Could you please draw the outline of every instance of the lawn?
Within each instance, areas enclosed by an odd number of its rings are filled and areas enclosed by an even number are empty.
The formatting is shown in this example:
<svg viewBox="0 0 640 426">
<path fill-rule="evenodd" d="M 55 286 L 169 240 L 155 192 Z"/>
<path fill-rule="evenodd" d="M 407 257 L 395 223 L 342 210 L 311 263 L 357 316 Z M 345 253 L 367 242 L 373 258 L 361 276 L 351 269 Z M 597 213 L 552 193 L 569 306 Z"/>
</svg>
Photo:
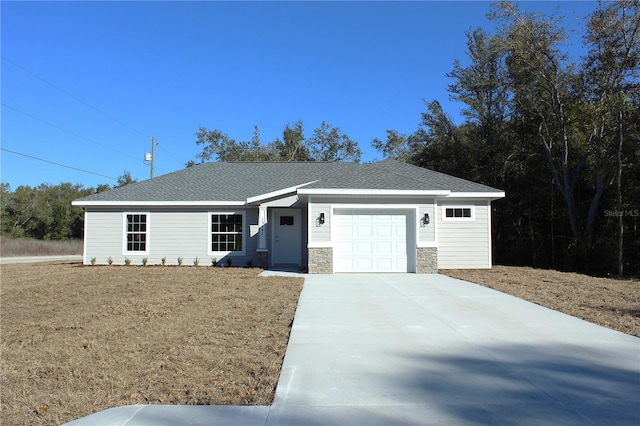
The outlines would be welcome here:
<svg viewBox="0 0 640 426">
<path fill-rule="evenodd" d="M 592 277 L 587 275 L 524 267 L 495 266 L 489 270 L 441 270 L 440 273 L 486 286 L 549 308 L 628 334 L 640 337 L 640 281 L 636 279 L 616 279 Z"/>
<path fill-rule="evenodd" d="M 222 404 L 255 405 L 270 404 L 275 391 L 303 279 L 287 277 L 259 277 L 260 269 L 197 267 L 88 266 L 46 263 L 42 264 L 2 265 L 1 270 L 2 362 L 0 366 L 1 404 L 0 421 L 2 425 L 59 424 L 114 406 L 133 404 Z"/>
<path fill-rule="evenodd" d="M 1 399 L 0 425 L 59 424 L 111 407 L 130 404 L 217 404 L 264 405 L 272 402 L 303 280 L 303 278 L 259 277 L 260 269 L 197 267 L 87 266 L 65 263 L 3 265 L 0 269 L 2 329 L 0 375 Z M 529 268 L 497 266 L 490 270 L 448 270 L 441 273 L 481 284 L 565 313 L 626 333 L 640 337 L 640 282 L 636 280 L 618 280 Z"/>
</svg>

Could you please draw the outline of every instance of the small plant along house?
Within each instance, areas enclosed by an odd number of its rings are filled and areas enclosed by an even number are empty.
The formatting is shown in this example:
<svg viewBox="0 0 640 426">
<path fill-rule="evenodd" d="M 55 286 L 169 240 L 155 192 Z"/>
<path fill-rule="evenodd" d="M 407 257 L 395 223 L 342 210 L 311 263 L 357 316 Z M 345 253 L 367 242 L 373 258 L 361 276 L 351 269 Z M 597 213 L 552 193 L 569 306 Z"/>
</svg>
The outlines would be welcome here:
<svg viewBox="0 0 640 426">
<path fill-rule="evenodd" d="M 384 272 L 434 273 L 439 268 L 491 268 L 491 201 L 504 197 L 504 191 L 393 160 L 368 164 L 333 162 L 251 162 L 206 163 L 76 200 L 72 204 L 85 208 L 84 262 L 125 264 L 125 259 L 134 264 L 177 264 L 179 258 L 187 264 L 255 265 L 265 268 L 301 268 L 313 273 Z"/>
</svg>

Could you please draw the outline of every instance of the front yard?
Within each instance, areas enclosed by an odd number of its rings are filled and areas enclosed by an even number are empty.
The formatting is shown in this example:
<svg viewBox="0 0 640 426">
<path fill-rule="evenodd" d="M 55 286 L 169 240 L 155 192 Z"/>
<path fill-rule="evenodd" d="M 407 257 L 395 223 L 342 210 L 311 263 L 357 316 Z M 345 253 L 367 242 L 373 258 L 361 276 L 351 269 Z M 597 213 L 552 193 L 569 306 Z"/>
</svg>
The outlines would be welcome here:
<svg viewBox="0 0 640 426">
<path fill-rule="evenodd" d="M 59 424 L 111 407 L 132 404 L 218 404 L 259 405 L 270 404 L 273 398 L 302 284 L 303 278 L 259 277 L 260 269 L 196 267 L 88 266 L 60 263 L 2 265 L 0 269 L 2 329 L 0 375 L 1 400 L 0 425 Z M 497 266 L 490 270 L 448 270 L 441 273 L 481 284 L 574 316 L 626 333 L 640 337 L 640 282 L 636 280 L 618 280 L 536 269 Z"/>
<path fill-rule="evenodd" d="M 0 366 L 1 406 L 0 421 L 2 425 L 59 424 L 114 406 L 133 404 L 223 404 L 262 405 L 271 403 L 276 386 L 303 280 L 299 278 L 259 277 L 260 269 L 196 267 L 88 267 L 66 264 L 2 265 L 1 278 L 2 361 Z"/>
</svg>

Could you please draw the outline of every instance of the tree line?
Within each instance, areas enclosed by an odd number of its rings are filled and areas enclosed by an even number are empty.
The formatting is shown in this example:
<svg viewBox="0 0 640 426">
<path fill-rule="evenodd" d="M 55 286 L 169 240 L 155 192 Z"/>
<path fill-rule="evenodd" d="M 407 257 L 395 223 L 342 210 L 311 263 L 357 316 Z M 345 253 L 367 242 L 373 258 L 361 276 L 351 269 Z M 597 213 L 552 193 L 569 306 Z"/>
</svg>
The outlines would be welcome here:
<svg viewBox="0 0 640 426">
<path fill-rule="evenodd" d="M 456 125 L 437 100 L 427 102 L 418 131 L 407 136 L 389 129 L 386 140 L 374 140 L 373 146 L 387 156 L 506 190 L 506 199 L 494 203 L 495 258 L 497 262 L 561 268 L 599 273 L 636 274 L 640 273 L 640 105 L 640 13 L 638 0 L 625 0 L 602 4 L 589 16 L 583 38 L 584 57 L 574 58 L 565 50 L 567 37 L 560 17 L 523 12 L 510 2 L 495 4 L 489 18 L 499 23 L 495 35 L 478 28 L 467 33 L 469 66 L 462 66 L 457 60 L 448 76 L 453 80 L 448 89 L 453 99 L 463 104 L 464 123 Z"/>
<path fill-rule="evenodd" d="M 567 49 L 567 31 L 560 16 L 524 12 L 511 2 L 494 3 L 489 18 L 498 24 L 494 34 L 480 28 L 467 31 L 467 64 L 455 61 L 450 72 L 449 97 L 462 105 L 462 123 L 456 123 L 436 99 L 427 101 L 415 132 L 406 135 L 390 128 L 383 139 L 374 139 L 371 144 L 383 157 L 396 159 L 505 190 L 507 198 L 493 202 L 494 263 L 547 267 L 601 274 L 640 275 L 640 65 L 640 0 L 622 0 L 603 3 L 588 17 L 582 36 L 584 55 L 572 58 Z M 236 141 L 220 130 L 198 129 L 196 143 L 203 149 L 187 167 L 206 161 L 359 161 L 362 154 L 357 142 L 325 121 L 307 137 L 302 120 L 285 125 L 281 138 L 263 144 L 257 125 L 250 141 Z M 82 211 L 69 206 L 72 199 L 109 188 L 85 189 L 77 185 L 20 187 L 13 192 L 2 184 L 2 234 L 47 239 L 81 238 Z M 132 180 L 129 174 L 119 185 Z"/>
<path fill-rule="evenodd" d="M 0 236 L 11 238 L 22 238 L 46 240 L 60 240 L 83 239 L 84 213 L 82 207 L 72 206 L 71 202 L 75 199 L 112 189 L 109 184 L 101 184 L 94 188 L 87 188 L 79 184 L 63 183 L 56 185 L 52 185 L 44 183 L 36 187 L 22 185 L 13 190 L 8 183 L 0 183 Z M 117 184 L 113 188 L 123 186 L 136 181 L 128 171 L 118 178 Z"/>
</svg>

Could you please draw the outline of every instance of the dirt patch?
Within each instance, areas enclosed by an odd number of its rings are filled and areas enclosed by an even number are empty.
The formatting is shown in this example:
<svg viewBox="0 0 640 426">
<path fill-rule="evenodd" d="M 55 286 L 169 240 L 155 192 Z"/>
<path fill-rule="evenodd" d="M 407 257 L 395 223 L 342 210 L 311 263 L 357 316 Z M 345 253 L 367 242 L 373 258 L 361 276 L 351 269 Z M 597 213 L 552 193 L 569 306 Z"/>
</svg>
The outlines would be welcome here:
<svg viewBox="0 0 640 426">
<path fill-rule="evenodd" d="M 442 274 L 476 283 L 591 322 L 625 333 L 640 337 L 640 280 L 622 280 L 603 278 L 598 278 L 580 274 L 520 267 L 495 266 L 489 270 L 439 270 Z"/>
<path fill-rule="evenodd" d="M 2 265 L 1 270 L 2 360 L 0 366 L 1 406 L 0 423 L 4 425 L 45 424 L 60 424 L 110 407 L 131 404 L 223 404 L 256 405 L 270 404 L 275 391 L 303 279 L 287 277 L 259 277 L 259 269 L 196 267 L 86 267 L 68 264 L 29 264 L 25 265 Z"/>
</svg>

